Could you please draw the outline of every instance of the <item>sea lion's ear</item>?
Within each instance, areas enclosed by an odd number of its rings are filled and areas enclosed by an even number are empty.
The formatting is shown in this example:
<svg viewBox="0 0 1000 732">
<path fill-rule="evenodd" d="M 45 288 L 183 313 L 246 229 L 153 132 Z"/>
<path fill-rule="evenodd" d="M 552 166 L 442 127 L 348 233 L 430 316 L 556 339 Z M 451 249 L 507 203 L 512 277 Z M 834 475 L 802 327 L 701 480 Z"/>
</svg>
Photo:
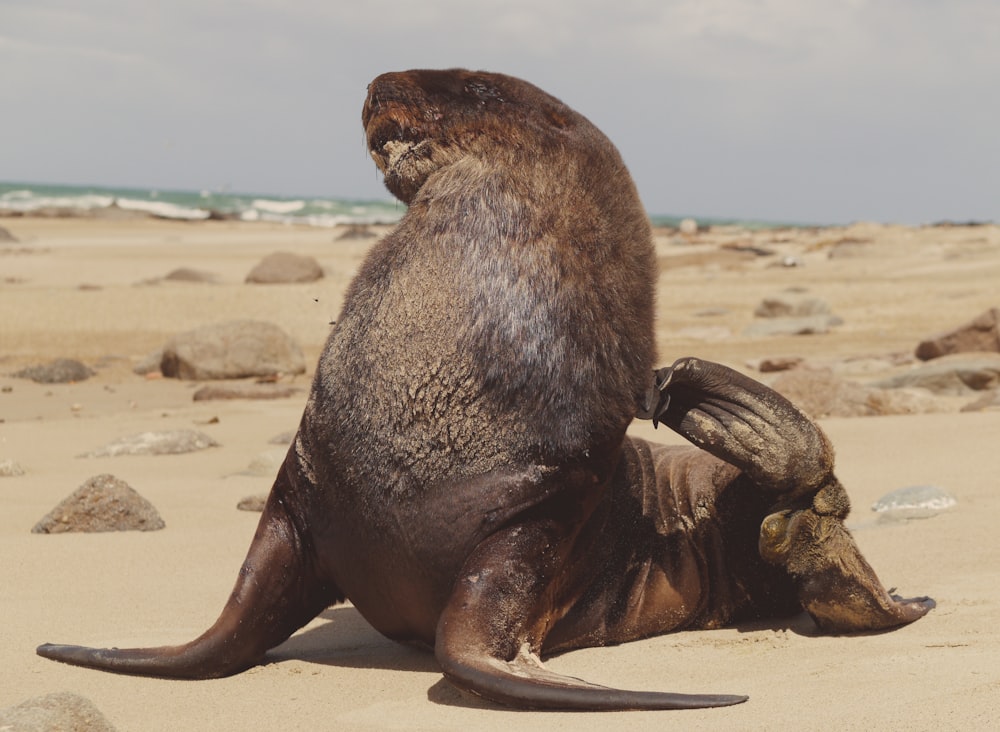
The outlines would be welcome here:
<svg viewBox="0 0 1000 732">
<path fill-rule="evenodd" d="M 817 426 L 787 399 L 763 384 L 718 363 L 687 357 L 655 372 L 655 390 L 648 391 L 638 416 L 663 423 L 699 447 L 742 470 L 762 489 L 787 501 L 813 494 L 828 483 L 833 469 L 833 452 L 830 443 Z"/>
</svg>

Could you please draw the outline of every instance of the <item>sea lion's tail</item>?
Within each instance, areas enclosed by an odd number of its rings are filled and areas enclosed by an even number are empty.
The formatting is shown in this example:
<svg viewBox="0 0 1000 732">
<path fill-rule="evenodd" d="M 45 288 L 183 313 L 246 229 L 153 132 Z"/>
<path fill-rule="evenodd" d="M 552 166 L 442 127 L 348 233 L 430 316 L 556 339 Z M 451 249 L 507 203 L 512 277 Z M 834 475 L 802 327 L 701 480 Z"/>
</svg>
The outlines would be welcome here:
<svg viewBox="0 0 1000 732">
<path fill-rule="evenodd" d="M 266 651 L 282 642 L 329 605 L 344 599 L 337 588 L 318 579 L 312 559 L 314 555 L 309 539 L 294 517 L 299 516 L 301 507 L 289 504 L 299 492 L 290 490 L 297 474 L 294 451 L 290 452 L 278 475 L 232 594 L 215 624 L 198 638 L 184 645 L 133 649 L 103 649 L 70 645 L 44 644 L 37 648 L 38 655 L 65 663 L 125 674 L 194 679 L 223 677 L 240 672 L 260 661 Z"/>
</svg>

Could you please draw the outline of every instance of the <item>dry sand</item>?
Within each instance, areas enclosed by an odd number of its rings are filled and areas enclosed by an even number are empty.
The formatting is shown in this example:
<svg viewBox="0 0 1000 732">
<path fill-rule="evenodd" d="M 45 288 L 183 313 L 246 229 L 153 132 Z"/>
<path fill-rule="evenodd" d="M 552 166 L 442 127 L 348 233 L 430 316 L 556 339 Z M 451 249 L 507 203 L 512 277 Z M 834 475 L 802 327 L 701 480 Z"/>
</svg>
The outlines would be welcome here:
<svg viewBox="0 0 1000 732">
<path fill-rule="evenodd" d="M 69 690 L 90 698 L 120 730 L 191 730 L 590 729 L 989 729 L 1000 714 L 1000 411 L 824 420 L 822 424 L 838 450 L 838 473 L 853 497 L 856 540 L 885 583 L 905 594 L 935 596 L 939 607 L 916 624 L 885 634 L 845 638 L 817 637 L 807 617 L 716 631 L 679 633 L 613 648 L 571 652 L 548 662 L 552 669 L 608 685 L 670 691 L 747 693 L 751 701 L 735 708 L 684 712 L 592 714 L 526 713 L 493 708 L 461 696 L 442 681 L 432 655 L 382 639 L 349 607 L 330 609 L 270 655 L 266 664 L 229 679 L 192 682 L 129 678 L 61 665 L 34 656 L 35 645 L 46 641 L 123 646 L 189 641 L 213 622 L 233 584 L 259 515 L 234 509 L 239 498 L 268 490 L 271 478 L 241 474 L 274 435 L 295 428 L 305 397 L 271 401 L 192 402 L 193 384 L 133 375 L 132 365 L 179 331 L 230 318 L 260 318 L 279 324 L 303 345 L 309 364 L 314 363 L 348 282 L 371 243 L 334 241 L 334 232 L 258 224 L 0 218 L 21 243 L 0 246 L 0 456 L 18 461 L 26 475 L 0 478 L 0 709 L 54 691 Z M 711 232 L 688 241 L 658 236 L 665 269 L 658 298 L 661 363 L 689 353 L 743 368 L 762 357 L 799 355 L 843 365 L 861 379 L 888 368 L 888 354 L 908 354 L 924 336 L 964 323 L 1000 301 L 1000 229 L 992 227 L 921 228 L 858 225 L 845 229 L 771 233 Z M 124 479 L 158 508 L 168 527 L 160 532 L 44 536 L 29 533 L 35 522 L 87 479 L 105 471 Z M 761 298 L 794 287 L 826 300 L 845 323 L 826 335 L 760 338 L 741 335 Z M 144 430 L 194 427 L 212 435 L 222 447 L 181 456 L 94 458 L 74 457 L 120 436 Z M 898 523 L 876 523 L 868 507 L 883 492 L 914 484 L 940 485 L 959 498 L 957 508 L 932 518 Z M 314 255 L 329 274 L 315 285 L 244 286 L 243 277 L 260 258 L 279 249 Z M 54 357 L 76 357 L 97 368 L 97 376 L 76 385 L 41 385 L 6 374 Z M 718 248 L 750 244 L 796 257 L 803 267 L 768 267 L 775 257 L 740 259 Z M 183 265 L 216 273 L 220 284 L 144 283 Z M 672 443 L 680 438 L 645 425 L 639 431 Z M 288 382 L 308 387 L 310 374 Z"/>
</svg>

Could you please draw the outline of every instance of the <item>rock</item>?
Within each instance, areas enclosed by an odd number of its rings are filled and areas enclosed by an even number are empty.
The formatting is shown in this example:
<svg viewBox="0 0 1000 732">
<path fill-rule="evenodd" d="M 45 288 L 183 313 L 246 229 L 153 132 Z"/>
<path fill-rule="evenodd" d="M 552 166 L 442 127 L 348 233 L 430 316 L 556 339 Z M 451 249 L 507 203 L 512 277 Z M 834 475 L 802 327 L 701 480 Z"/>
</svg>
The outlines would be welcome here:
<svg viewBox="0 0 1000 732">
<path fill-rule="evenodd" d="M 0 459 L 0 477 L 14 477 L 26 474 L 24 470 L 16 461 L 9 459 Z"/>
<path fill-rule="evenodd" d="M 237 509 L 240 510 L 255 512 L 263 512 L 269 494 L 259 494 L 261 495 L 247 496 L 240 500 L 237 505 Z"/>
<path fill-rule="evenodd" d="M 0 730 L 12 732 L 114 732 L 115 728 L 111 724 L 90 700 L 71 692 L 58 692 L 33 698 L 14 706 L 0 710 Z"/>
<path fill-rule="evenodd" d="M 182 267 L 173 270 L 162 278 L 166 281 L 202 283 L 214 283 L 218 280 L 215 274 L 208 272 L 186 267 Z"/>
<path fill-rule="evenodd" d="M 786 371 L 799 366 L 803 363 L 804 359 L 801 357 L 773 357 L 762 359 L 756 368 L 762 373 L 768 373 Z"/>
<path fill-rule="evenodd" d="M 799 295 L 782 294 L 782 295 L 764 298 L 754 311 L 754 316 L 764 318 L 825 316 L 830 314 L 830 307 L 825 301 L 814 297 Z"/>
<path fill-rule="evenodd" d="M 144 376 L 150 374 L 159 372 L 161 363 L 163 358 L 163 349 L 160 349 L 147 356 L 136 364 L 133 368 L 133 372 L 138 375 Z"/>
<path fill-rule="evenodd" d="M 125 482 L 109 474 L 102 474 L 90 479 L 58 505 L 32 528 L 32 533 L 51 534 L 69 532 L 100 532 L 134 530 L 147 531 L 163 529 L 165 525 L 155 508 Z"/>
<path fill-rule="evenodd" d="M 286 252 L 278 252 L 268 256 L 254 267 L 246 277 L 245 282 L 263 284 L 286 283 L 301 283 L 315 281 L 323 277 L 323 271 L 315 258 Z"/>
<path fill-rule="evenodd" d="M 19 240 L 4 227 L 0 227 L 0 243 L 17 243 Z"/>
<path fill-rule="evenodd" d="M 115 457 L 123 455 L 162 455 L 187 453 L 218 446 L 217 442 L 209 436 L 196 430 L 175 430 L 171 431 L 148 431 L 120 438 L 92 451 L 83 454 L 78 457 Z"/>
<path fill-rule="evenodd" d="M 920 360 L 931 360 L 945 355 L 963 352 L 1000 352 L 1000 308 L 992 308 L 979 315 L 972 321 L 951 331 L 939 334 L 921 342 L 917 347 L 915 353 Z"/>
<path fill-rule="evenodd" d="M 844 323 L 841 318 L 831 315 L 816 315 L 801 317 L 779 317 L 769 318 L 753 323 L 744 329 L 744 335 L 751 337 L 762 337 L 782 335 L 810 335 L 823 334 L 829 332 L 830 328 Z"/>
<path fill-rule="evenodd" d="M 874 416 L 893 414 L 913 414 L 940 411 L 941 407 L 934 398 L 924 392 L 903 390 L 893 391 L 869 387 L 837 377 L 829 368 L 797 368 L 781 373 L 770 385 L 813 418 Z"/>
<path fill-rule="evenodd" d="M 73 359 L 60 358 L 47 363 L 26 368 L 12 375 L 16 377 L 27 378 L 39 383 L 53 384 L 58 383 L 67 383 L 83 381 L 97 373 L 78 361 Z"/>
<path fill-rule="evenodd" d="M 679 224 L 678 228 L 681 234 L 690 236 L 698 233 L 699 227 L 698 222 L 692 218 L 684 218 Z"/>
<path fill-rule="evenodd" d="M 965 412 L 994 411 L 1000 411 L 1000 389 L 993 389 L 978 399 L 962 407 L 960 411 Z"/>
<path fill-rule="evenodd" d="M 962 353 L 938 357 L 930 362 L 920 364 L 906 372 L 875 382 L 873 386 L 889 389 L 895 389 L 903 387 L 919 387 L 940 395 L 964 395 L 972 391 L 980 391 L 1000 387 L 1000 353 Z"/>
<path fill-rule="evenodd" d="M 160 367 L 164 376 L 194 380 L 206 380 L 268 376 L 278 374 L 300 374 L 305 372 L 305 361 L 300 347 L 277 326 L 266 322 L 247 320 L 237 320 L 207 326 L 175 336 L 164 346 Z"/>
<path fill-rule="evenodd" d="M 938 514 L 953 507 L 957 504 L 956 498 L 940 487 L 925 485 L 918 485 L 897 489 L 883 496 L 873 503 L 871 510 L 879 514 L 879 519 L 900 520 L 919 518 L 927 518 Z"/>
<path fill-rule="evenodd" d="M 293 396 L 302 390 L 294 387 L 283 387 L 272 384 L 248 384 L 236 386 L 212 385 L 205 386 L 197 390 L 192 397 L 194 401 L 224 400 L 239 399 L 272 399 L 287 398 Z"/>
</svg>

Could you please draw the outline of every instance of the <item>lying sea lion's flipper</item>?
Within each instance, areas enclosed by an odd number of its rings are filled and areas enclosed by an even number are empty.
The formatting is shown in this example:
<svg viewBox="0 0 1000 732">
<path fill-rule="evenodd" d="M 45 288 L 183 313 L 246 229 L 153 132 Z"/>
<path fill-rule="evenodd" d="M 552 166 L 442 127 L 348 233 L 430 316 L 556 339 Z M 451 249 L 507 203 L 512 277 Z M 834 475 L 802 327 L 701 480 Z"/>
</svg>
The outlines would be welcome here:
<svg viewBox="0 0 1000 732">
<path fill-rule="evenodd" d="M 191 679 L 214 678 L 235 674 L 261 661 L 266 651 L 282 642 L 329 605 L 345 599 L 336 587 L 317 578 L 312 560 L 314 553 L 309 537 L 300 530 L 301 522 L 294 517 L 303 509 L 294 500 L 305 491 L 289 488 L 301 475 L 294 465 L 294 446 L 278 474 L 232 594 L 215 624 L 198 638 L 184 645 L 134 649 L 92 648 L 71 645 L 43 644 L 36 649 L 40 656 L 66 663 L 125 674 Z"/>
<path fill-rule="evenodd" d="M 501 530 L 479 545 L 464 566 L 437 626 L 435 654 L 447 679 L 459 689 L 501 704 L 523 708 L 562 710 L 657 710 L 727 706 L 745 701 L 747 697 L 727 695 L 695 695 L 621 690 L 593 684 L 546 670 L 537 655 L 549 627 L 558 619 L 545 609 L 551 604 L 539 600 L 553 592 L 552 582 L 564 557 L 566 544 L 556 523 L 542 519 Z"/>
<path fill-rule="evenodd" d="M 809 418 L 784 397 L 763 384 L 720 364 L 687 356 L 655 373 L 655 384 L 646 397 L 648 403 L 639 417 L 663 423 L 709 453 L 739 468 L 760 487 L 784 503 L 814 493 L 825 483 L 833 468 L 833 451 L 827 438 Z"/>
<path fill-rule="evenodd" d="M 663 422 L 708 452 L 739 468 L 774 500 L 774 512 L 762 522 L 759 546 L 763 558 L 786 569 L 796 583 L 800 601 L 823 631 L 833 633 L 879 630 L 912 622 L 934 608 L 934 601 L 927 597 L 902 599 L 886 591 L 843 523 L 851 508 L 848 496 L 833 472 L 834 459 L 832 446 L 817 426 L 788 400 L 770 388 L 723 365 L 688 357 L 656 372 L 655 389 L 651 389 L 642 416 Z"/>
</svg>

